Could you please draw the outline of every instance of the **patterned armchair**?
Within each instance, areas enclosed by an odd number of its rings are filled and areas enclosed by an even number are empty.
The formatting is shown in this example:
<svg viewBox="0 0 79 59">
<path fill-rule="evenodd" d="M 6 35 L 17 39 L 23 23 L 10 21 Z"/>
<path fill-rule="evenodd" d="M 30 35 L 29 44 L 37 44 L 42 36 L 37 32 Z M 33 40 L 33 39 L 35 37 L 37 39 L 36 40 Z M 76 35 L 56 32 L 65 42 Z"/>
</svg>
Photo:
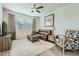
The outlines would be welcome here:
<svg viewBox="0 0 79 59">
<path fill-rule="evenodd" d="M 67 30 L 65 33 L 65 40 L 64 44 L 65 50 L 79 50 L 79 30 Z"/>
<path fill-rule="evenodd" d="M 79 50 L 79 30 L 66 30 L 65 35 L 60 35 L 56 36 L 56 45 L 57 45 L 62 48 L 64 48 L 64 50 Z"/>
</svg>

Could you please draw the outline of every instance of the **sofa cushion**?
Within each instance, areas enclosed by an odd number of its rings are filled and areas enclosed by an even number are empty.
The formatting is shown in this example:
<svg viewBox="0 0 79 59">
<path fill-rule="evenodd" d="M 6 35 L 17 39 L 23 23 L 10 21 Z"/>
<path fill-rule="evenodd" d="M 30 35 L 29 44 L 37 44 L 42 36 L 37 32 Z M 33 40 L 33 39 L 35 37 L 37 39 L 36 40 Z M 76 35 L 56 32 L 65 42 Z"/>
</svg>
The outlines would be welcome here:
<svg viewBox="0 0 79 59">
<path fill-rule="evenodd" d="M 45 35 L 45 32 L 39 32 L 39 34 Z"/>
<path fill-rule="evenodd" d="M 47 33 L 51 35 L 52 35 L 52 30 L 41 29 L 40 28 L 39 33 L 42 32 Z"/>
</svg>

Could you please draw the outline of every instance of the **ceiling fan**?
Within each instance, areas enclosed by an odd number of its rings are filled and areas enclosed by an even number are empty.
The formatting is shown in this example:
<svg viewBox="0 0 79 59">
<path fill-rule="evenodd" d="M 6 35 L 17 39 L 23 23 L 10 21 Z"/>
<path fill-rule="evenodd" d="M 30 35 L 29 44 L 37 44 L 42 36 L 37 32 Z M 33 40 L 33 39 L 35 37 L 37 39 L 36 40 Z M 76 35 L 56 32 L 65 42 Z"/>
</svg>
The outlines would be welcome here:
<svg viewBox="0 0 79 59">
<path fill-rule="evenodd" d="M 35 11 L 39 13 L 40 13 L 40 10 L 39 9 L 45 8 L 43 6 L 39 6 L 37 7 L 35 3 L 32 8 L 32 9 L 31 13 L 35 12 Z"/>
</svg>

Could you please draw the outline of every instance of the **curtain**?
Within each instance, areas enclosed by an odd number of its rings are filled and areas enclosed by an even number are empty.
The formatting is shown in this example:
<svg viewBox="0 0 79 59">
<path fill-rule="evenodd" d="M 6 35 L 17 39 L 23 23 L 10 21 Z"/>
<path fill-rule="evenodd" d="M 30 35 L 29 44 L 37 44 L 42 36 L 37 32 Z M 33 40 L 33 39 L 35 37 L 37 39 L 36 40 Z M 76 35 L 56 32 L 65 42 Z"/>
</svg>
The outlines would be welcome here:
<svg viewBox="0 0 79 59">
<path fill-rule="evenodd" d="M 15 26 L 15 16 L 12 14 L 8 14 L 8 33 L 11 33 L 12 35 L 12 40 L 16 39 Z"/>
<path fill-rule="evenodd" d="M 35 32 L 36 30 L 36 19 L 33 19 L 32 24 L 32 31 Z"/>
</svg>

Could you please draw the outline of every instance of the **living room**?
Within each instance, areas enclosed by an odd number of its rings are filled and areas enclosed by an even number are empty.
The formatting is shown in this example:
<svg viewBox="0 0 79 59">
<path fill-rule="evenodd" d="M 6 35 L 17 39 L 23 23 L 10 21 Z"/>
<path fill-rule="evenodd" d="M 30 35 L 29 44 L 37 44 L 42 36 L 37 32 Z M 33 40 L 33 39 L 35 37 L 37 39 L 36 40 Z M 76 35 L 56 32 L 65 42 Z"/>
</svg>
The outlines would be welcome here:
<svg viewBox="0 0 79 59">
<path fill-rule="evenodd" d="M 77 49 L 72 47 L 70 43 L 68 47 L 67 47 L 68 49 L 70 47 L 69 51 L 65 51 L 65 44 L 63 44 L 63 40 L 66 39 L 66 31 L 73 32 L 78 32 L 77 34 L 79 34 L 79 32 L 78 31 L 79 29 L 78 30 L 79 25 L 78 21 L 79 17 L 78 18 L 79 12 L 78 13 L 79 8 L 79 4 L 71 3 L 34 3 L 36 4 L 32 3 L 0 3 L 0 30 L 1 40 L 0 42 L 4 42 L 0 44 L 2 44 L 2 47 L 0 47 L 1 51 L 0 53 L 1 55 L 16 56 L 40 56 L 44 55 L 45 56 L 51 56 L 55 55 L 56 56 L 64 56 L 62 55 L 66 56 L 79 55 L 79 51 L 77 51 L 77 50 L 79 50 L 79 39 L 75 41 L 77 42 L 76 45 L 75 44 L 73 41 L 73 46 L 78 46 L 77 47 Z M 13 35 L 10 37 L 11 43 L 8 42 L 10 42 L 9 39 L 7 43 L 7 36 L 5 35 L 9 34 Z M 76 36 L 74 35 L 75 33 L 72 33 L 73 37 Z M 70 32 L 68 35 L 72 36 L 71 35 Z M 35 40 L 35 42 L 31 42 L 33 41 Z M 74 52 L 71 50 L 75 50 Z M 71 36 L 70 40 L 72 38 Z M 11 50 L 6 50 L 9 49 Z M 77 38 L 79 37 L 75 37 Z M 62 50 L 61 48 L 62 46 Z M 37 52 L 38 50 L 38 54 Z M 39 7 L 40 6 L 42 7 Z M 40 8 L 37 8 L 38 7 Z M 40 35 L 41 34 L 43 35 Z M 79 35 L 76 35 L 77 36 Z M 41 39 L 43 40 L 40 40 Z M 7 47 L 9 48 L 6 48 Z"/>
</svg>

